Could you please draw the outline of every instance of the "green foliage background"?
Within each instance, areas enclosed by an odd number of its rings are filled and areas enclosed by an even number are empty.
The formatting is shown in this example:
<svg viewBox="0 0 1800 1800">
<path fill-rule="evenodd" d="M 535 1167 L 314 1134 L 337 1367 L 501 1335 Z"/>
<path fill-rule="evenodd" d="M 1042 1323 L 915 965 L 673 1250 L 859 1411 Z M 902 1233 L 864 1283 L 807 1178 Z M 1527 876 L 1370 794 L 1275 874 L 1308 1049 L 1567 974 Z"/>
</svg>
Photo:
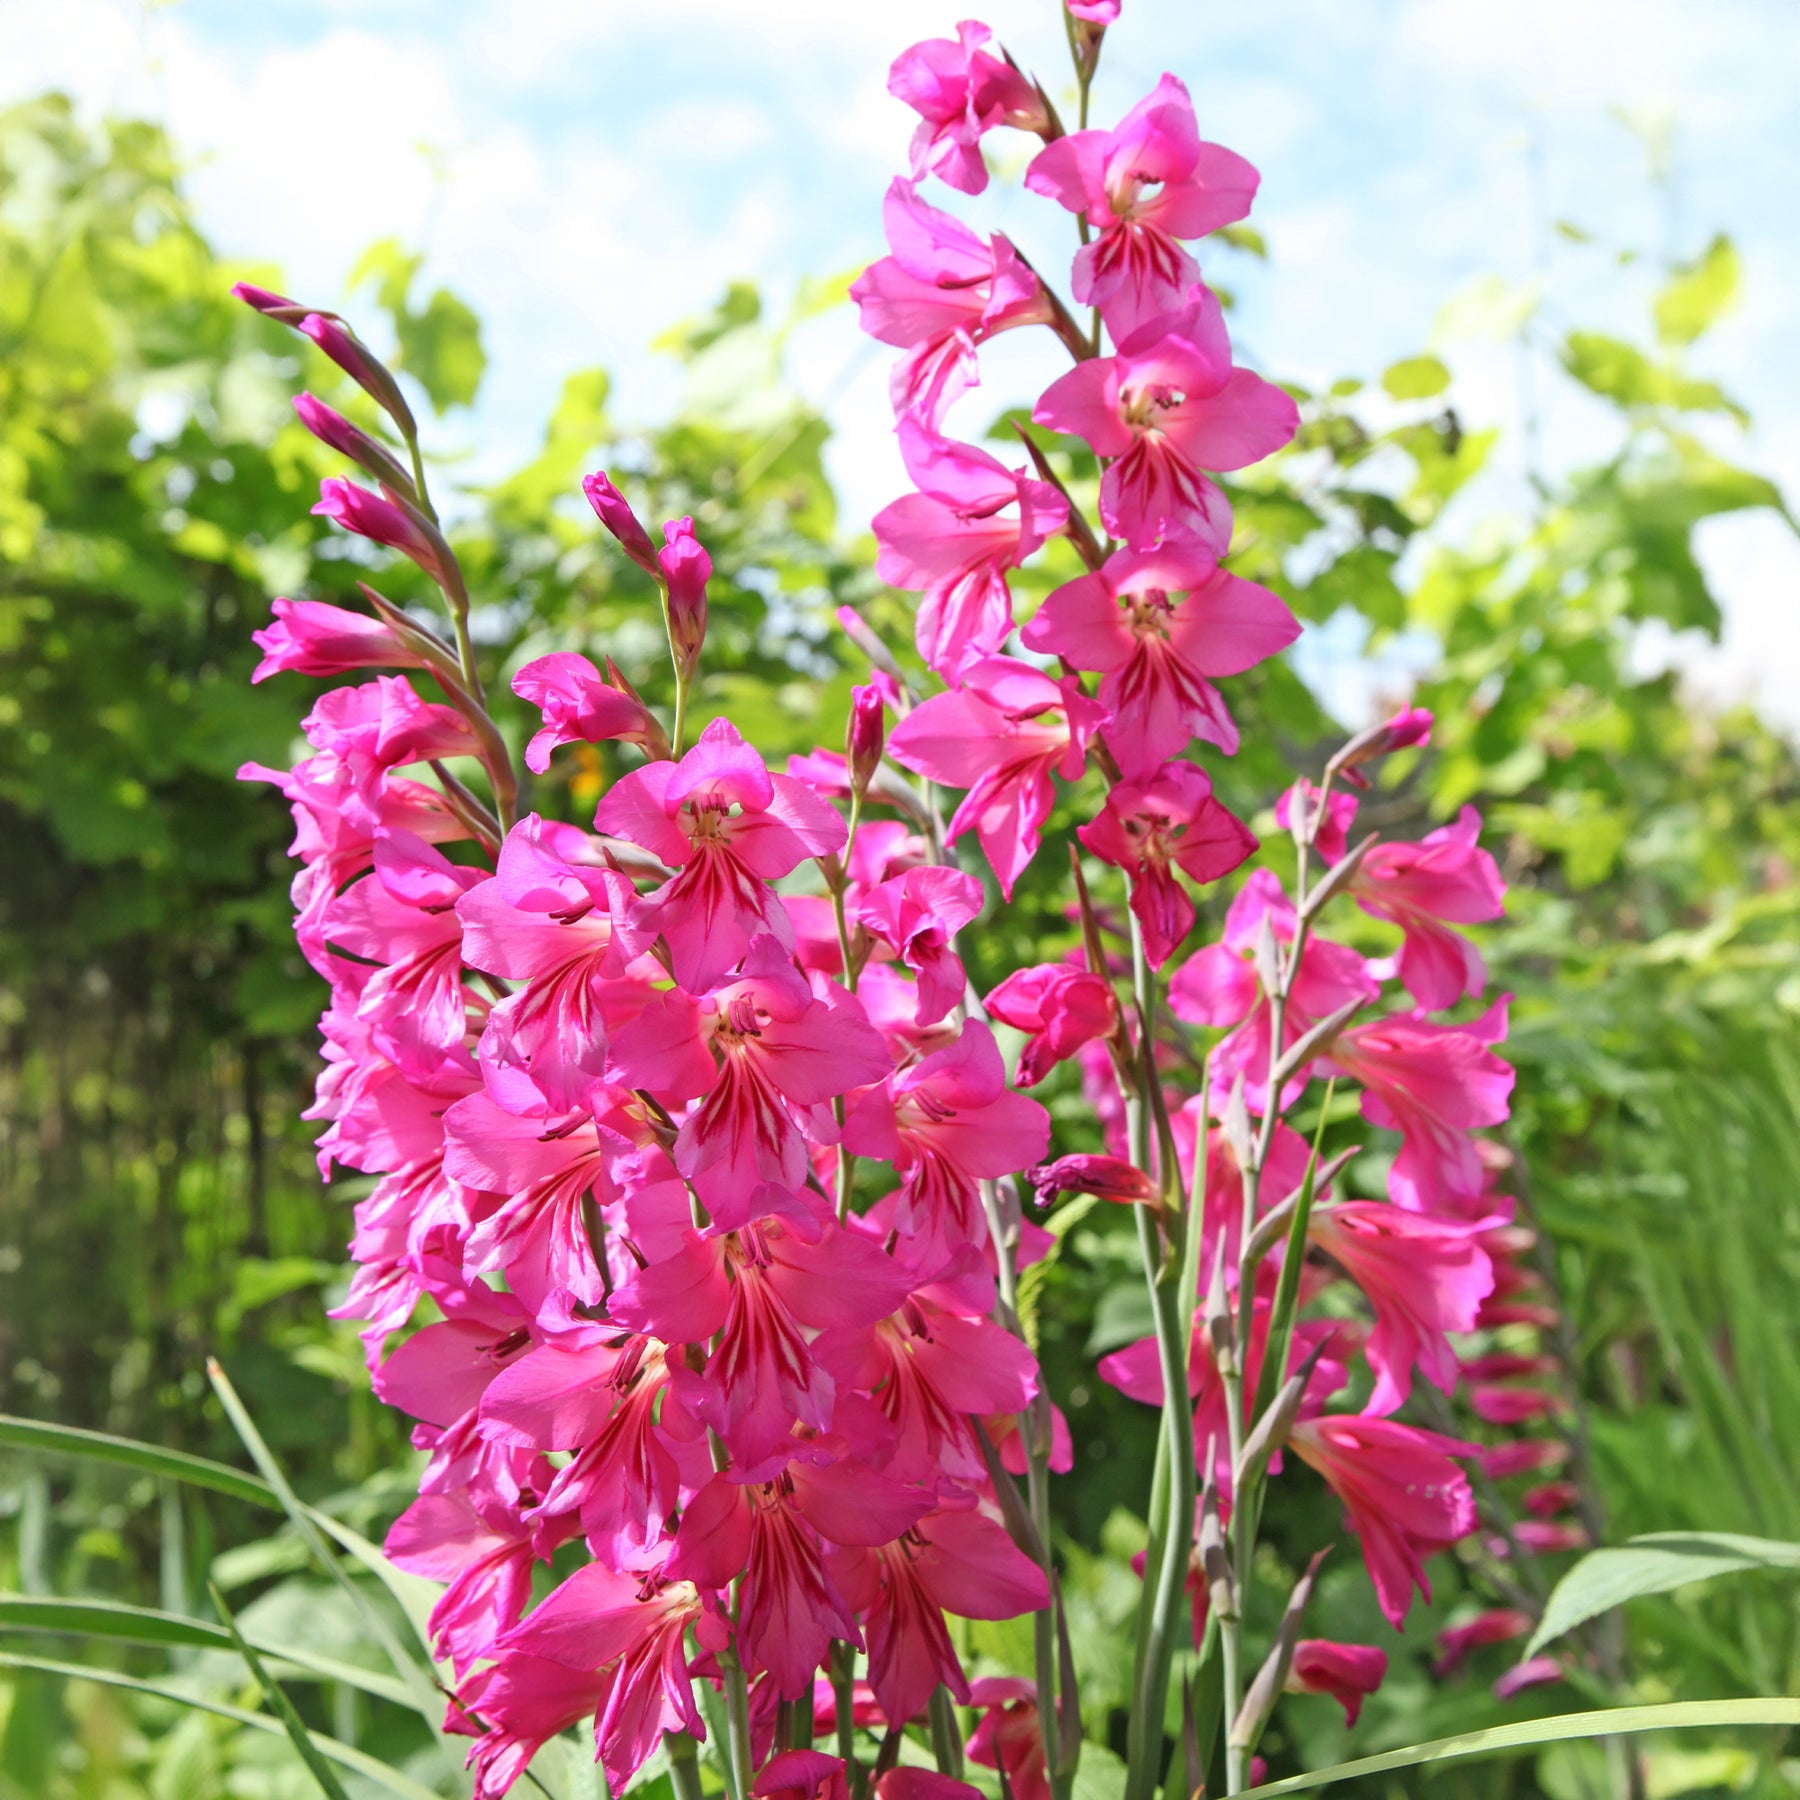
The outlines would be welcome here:
<svg viewBox="0 0 1800 1800">
<path fill-rule="evenodd" d="M 86 132 L 54 97 L 0 114 L 0 651 L 0 1408 L 238 1459 L 201 1369 L 217 1353 L 304 1496 L 375 1537 L 406 1498 L 408 1446 L 368 1393 L 354 1333 L 327 1322 L 357 1184 L 318 1188 L 305 1126 L 319 994 L 288 940 L 286 814 L 269 790 L 235 782 L 240 761 L 285 762 L 313 683 L 249 687 L 250 633 L 277 592 L 346 598 L 370 560 L 307 516 L 329 458 L 294 421 L 287 401 L 308 384 L 357 414 L 332 367 L 226 297 L 232 279 L 192 226 L 169 144 L 140 123 Z M 1632 633 L 1649 620 L 1717 636 L 1720 614 L 1692 550 L 1699 521 L 1783 498 L 1719 450 L 1746 415 L 1686 358 L 1737 292 L 1735 253 L 1717 239 L 1666 280 L 1640 343 L 1554 327 L 1527 303 L 1498 298 L 1528 353 L 1614 410 L 1618 445 L 1601 465 L 1539 480 L 1521 516 L 1443 517 L 1497 449 L 1435 355 L 1305 395 L 1302 439 L 1238 488 L 1238 569 L 1277 588 L 1309 623 L 1356 615 L 1374 652 L 1402 634 L 1437 647 L 1417 694 L 1439 717 L 1432 751 L 1401 766 L 1364 815 L 1404 837 L 1476 802 L 1513 888 L 1512 915 L 1486 946 L 1515 1003 L 1518 1177 L 1568 1314 L 1566 1356 L 1595 1475 L 1589 1522 L 1600 1536 L 1700 1527 L 1800 1540 L 1800 1360 L 1788 1322 L 1800 1265 L 1799 776 L 1793 746 L 1750 714 L 1694 708 L 1673 679 L 1631 674 Z M 807 310 L 842 300 L 832 283 L 775 322 L 747 287 L 662 342 L 686 370 L 679 415 L 654 430 L 614 417 L 604 370 L 572 374 L 530 463 L 451 506 L 493 692 L 522 661 L 551 648 L 604 649 L 655 700 L 664 686 L 655 604 L 639 571 L 606 552 L 575 490 L 585 468 L 622 469 L 645 517 L 695 513 L 718 568 L 701 710 L 730 713 L 772 759 L 836 737 L 855 674 L 830 612 L 854 600 L 891 644 L 911 646 L 906 603 L 875 584 L 869 538 L 838 518 L 820 457 L 828 429 L 783 383 L 784 336 Z M 249 1632 L 370 1665 L 365 1625 L 286 1534 L 234 1501 L 92 1466 L 0 1452 L 0 1588 L 29 1594 L 102 1595 L 203 1618 L 210 1574 Z M 1091 1377 L 1093 1356 L 1148 1329 L 1128 1238 L 1090 1212 L 1031 1286 L 1031 1316 L 1079 1445 L 1062 1550 L 1087 1663 L 1084 1717 L 1097 1748 L 1121 1727 L 1118 1644 L 1152 1425 Z M 162 1703 L 30 1671 L 0 1676 L 0 1796 L 280 1796 L 314 1791 L 286 1743 Z M 1636 1602 L 1575 1677 L 1597 1700 L 1780 1694 L 1800 1686 L 1793 1584 L 1765 1577 Z M 1476 1547 L 1414 1616 L 1354 1746 L 1373 1749 L 1576 1702 L 1567 1689 L 1492 1700 L 1502 1650 L 1447 1687 L 1428 1678 L 1433 1632 L 1491 1595 L 1495 1570 Z M 472 401 L 484 370 L 478 320 L 391 242 L 372 249 L 349 279 L 359 316 L 383 319 L 400 368 L 440 412 Z M 1232 685 L 1246 750 L 1219 778 L 1227 800 L 1262 823 L 1291 766 L 1316 767 L 1336 726 L 1280 663 Z M 302 1671 L 290 1688 L 308 1720 L 457 1792 L 418 1721 L 380 1696 Z M 1790 1793 L 1800 1768 L 1777 1734 L 1654 1749 L 1654 1793 Z M 1040 869 L 969 946 L 978 983 L 1068 943 L 1056 871 Z M 1613 1777 L 1599 1751 L 1569 1746 L 1433 1778 L 1458 1794 L 1601 1793 Z M 1268 1557 L 1293 1569 L 1337 1524 L 1310 1477 L 1278 1487 Z M 1314 1633 L 1391 1643 L 1352 1555 L 1322 1580 Z M 1278 1772 L 1347 1753 L 1336 1709 L 1299 1699 L 1268 1747 Z M 578 817 L 614 769 L 609 751 L 562 754 L 528 804 Z M 217 1650 L 184 1649 L 174 1667 L 191 1691 L 243 1698 L 244 1666 Z M 1046 1094 L 1071 1148 L 1091 1129 L 1069 1080 Z M 375 580 L 396 600 L 420 597 L 409 566 L 382 562 Z M 1004 1626 L 971 1634 L 973 1658 L 1013 1659 Z M 110 1647 L 95 1665 L 163 1669 L 167 1655 Z M 1076 485 L 1093 475 L 1073 445 L 1044 441 Z M 1555 1563 L 1510 1571 L 1540 1593 Z M 1053 554 L 1031 595 L 1066 575 Z"/>
</svg>

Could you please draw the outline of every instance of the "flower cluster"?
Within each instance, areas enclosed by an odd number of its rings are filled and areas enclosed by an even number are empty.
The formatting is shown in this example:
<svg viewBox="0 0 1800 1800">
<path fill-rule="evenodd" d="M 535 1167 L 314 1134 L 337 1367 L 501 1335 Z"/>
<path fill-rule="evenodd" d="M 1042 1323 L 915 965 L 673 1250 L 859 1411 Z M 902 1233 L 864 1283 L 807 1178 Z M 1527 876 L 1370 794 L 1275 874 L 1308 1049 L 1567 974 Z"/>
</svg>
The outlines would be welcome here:
<svg viewBox="0 0 1800 1800">
<path fill-rule="evenodd" d="M 613 666 L 561 651 L 518 669 L 512 688 L 542 715 L 523 761 L 541 773 L 562 744 L 612 742 L 640 755 L 582 826 L 516 811 L 517 776 L 482 699 L 457 560 L 435 521 L 399 389 L 342 323 L 256 289 L 243 297 L 318 342 L 390 417 L 413 466 L 310 397 L 302 419 L 379 483 L 327 482 L 321 513 L 411 558 L 443 592 L 449 639 L 366 588 L 373 613 L 278 601 L 259 672 L 427 671 L 443 704 L 395 672 L 325 694 L 304 723 L 312 754 L 272 780 L 294 806 L 298 940 L 329 988 L 319 1158 L 379 1178 L 358 1209 L 348 1315 L 363 1322 L 376 1391 L 414 1419 L 426 1471 L 387 1548 L 400 1566 L 447 1583 L 431 1623 L 484 1800 L 505 1792 L 547 1738 L 588 1717 L 615 1791 L 665 1742 L 681 1784 L 711 1714 L 729 1722 L 722 1763 L 733 1796 L 865 1792 L 856 1733 L 882 1733 L 876 1785 L 966 1795 L 954 1706 L 978 1711 L 967 1755 L 1003 1770 L 1018 1800 L 1067 1795 L 1081 1741 L 1052 1555 L 1050 1476 L 1070 1452 L 1016 1312 L 1019 1271 L 1053 1244 L 1021 1202 L 1081 1193 L 1133 1207 L 1158 1331 L 1102 1360 L 1103 1378 L 1165 1415 L 1132 1722 L 1134 1795 L 1155 1791 L 1178 1607 L 1203 1652 L 1220 1647 L 1231 1791 L 1283 1686 L 1335 1693 L 1352 1716 L 1386 1666 L 1379 1649 L 1299 1638 L 1303 1582 L 1262 1677 L 1247 1686 L 1237 1662 L 1260 1484 L 1288 1449 L 1340 1496 L 1388 1618 L 1401 1623 L 1431 1555 L 1476 1528 L 1462 1443 L 1396 1418 L 1417 1384 L 1454 1387 L 1460 1336 L 1497 1322 L 1511 1218 L 1477 1134 L 1507 1117 L 1504 1000 L 1469 1018 L 1486 970 L 1458 926 L 1499 916 L 1502 888 L 1472 811 L 1417 843 L 1349 842 L 1368 767 L 1427 738 L 1429 718 L 1408 712 L 1355 738 L 1277 808 L 1298 852 L 1293 890 L 1259 866 L 1197 949 L 1198 898 L 1260 848 L 1215 794 L 1198 749 L 1229 757 L 1239 732 L 1218 685 L 1282 650 L 1299 630 L 1278 596 L 1228 570 L 1232 506 L 1218 479 L 1283 447 L 1298 424 L 1291 397 L 1238 365 L 1192 246 L 1248 212 L 1256 171 L 1199 135 L 1187 89 L 1168 75 L 1113 128 L 1066 131 L 1047 96 L 971 22 L 898 58 L 889 85 L 919 115 L 910 171 L 886 197 L 889 249 L 853 287 L 867 331 L 900 351 L 890 389 L 910 491 L 875 518 L 882 577 L 916 594 L 917 681 L 854 614 L 844 621 L 874 662 L 843 741 L 774 771 L 726 718 L 685 733 L 704 645 L 710 557 L 685 517 L 657 544 L 605 474 L 583 484 L 601 525 L 660 589 L 677 701 L 668 726 Z M 1059 805 L 1075 809 L 1077 949 L 974 992 L 957 941 L 989 904 L 974 844 L 1010 900 Z M 992 130 L 1036 135 L 1025 186 L 1079 222 L 1066 301 L 1004 237 L 984 238 L 921 196 L 928 180 L 979 192 Z M 1017 467 L 948 432 L 991 336 L 1031 329 L 1071 364 L 1043 390 Z M 1284 1119 L 1323 1083 L 1352 1084 L 1390 1156 L 1386 1199 L 1357 1198 Z M 945 1620 L 1038 1614 L 1036 1679 L 968 1678 Z M 1048 1113 L 1023 1088 L 1082 1082 L 1098 1121 L 1090 1142 L 1052 1156 Z M 1334 900 L 1399 929 L 1398 953 L 1376 961 L 1315 929 Z M 1081 570 L 1018 619 L 1010 574 L 1047 547 Z M 1069 6 L 1082 104 L 1115 5 Z M 1332 1279 L 1361 1293 L 1366 1324 L 1298 1315 Z M 895 1764 L 904 1732 L 928 1717 L 940 1775 Z M 1060 472 L 1051 433 L 1088 445 L 1098 481 Z M 533 1606 L 533 1573 L 553 1561 L 560 1580 Z"/>
</svg>

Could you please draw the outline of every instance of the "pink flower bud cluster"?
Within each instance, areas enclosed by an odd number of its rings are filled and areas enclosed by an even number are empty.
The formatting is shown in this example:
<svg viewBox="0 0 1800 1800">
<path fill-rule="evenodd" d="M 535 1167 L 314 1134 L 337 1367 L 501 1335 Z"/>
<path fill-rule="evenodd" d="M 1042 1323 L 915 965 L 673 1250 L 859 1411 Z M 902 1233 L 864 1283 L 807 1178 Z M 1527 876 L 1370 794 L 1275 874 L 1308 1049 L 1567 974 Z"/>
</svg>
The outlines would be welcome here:
<svg viewBox="0 0 1800 1800">
<path fill-rule="evenodd" d="M 1256 1229 L 1303 1187 L 1310 1152 L 1280 1116 L 1319 1080 L 1350 1083 L 1393 1156 L 1384 1199 L 1348 1198 L 1328 1170 L 1309 1218 L 1301 1295 L 1348 1282 L 1368 1323 L 1301 1318 L 1274 1373 L 1296 1389 L 1278 1440 L 1342 1499 L 1387 1618 L 1401 1624 L 1433 1554 L 1476 1529 L 1464 1444 L 1396 1418 L 1419 1381 L 1450 1392 L 1470 1334 L 1501 1324 L 1519 1247 L 1478 1133 L 1507 1118 L 1506 1001 L 1448 1020 L 1486 986 L 1481 956 L 1456 927 L 1499 916 L 1503 890 L 1472 810 L 1417 844 L 1349 843 L 1366 765 L 1427 735 L 1415 712 L 1365 733 L 1280 803 L 1302 871 L 1295 896 L 1259 868 L 1231 902 L 1220 940 L 1193 949 L 1197 899 L 1259 848 L 1215 795 L 1197 748 L 1230 756 L 1239 734 L 1219 685 L 1282 650 L 1299 628 L 1275 594 L 1226 570 L 1232 511 L 1216 479 L 1282 447 L 1298 422 L 1289 396 L 1234 363 L 1220 307 L 1188 246 L 1248 212 L 1256 171 L 1199 135 L 1185 87 L 1169 75 L 1113 129 L 1064 133 L 1043 93 L 973 23 L 898 58 L 889 85 L 920 114 L 910 173 L 887 196 L 888 255 L 854 286 L 867 330 L 902 352 L 890 390 L 912 491 L 876 517 L 882 577 L 918 594 L 917 650 L 944 687 L 921 698 L 854 614 L 851 635 L 875 663 L 841 741 L 776 771 L 722 718 L 686 750 L 613 665 L 559 651 L 519 669 L 512 686 L 543 718 L 523 760 L 542 773 L 560 745 L 612 741 L 642 754 L 583 825 L 489 816 L 444 762 L 498 754 L 467 669 L 400 615 L 279 601 L 258 673 L 429 668 L 453 704 L 426 703 L 402 674 L 327 693 L 304 722 L 311 755 L 273 780 L 294 806 L 298 941 L 328 985 L 319 1160 L 378 1178 L 357 1210 L 348 1316 L 361 1320 L 377 1393 L 413 1418 L 426 1473 L 387 1543 L 396 1563 L 447 1584 L 431 1619 L 483 1800 L 505 1793 L 546 1738 L 590 1717 L 608 1782 L 622 1790 L 669 1732 L 703 1739 L 707 1687 L 746 1707 L 756 1795 L 843 1793 L 845 1765 L 794 1740 L 796 1717 L 901 1731 L 943 1690 L 983 1715 L 968 1750 L 1031 1800 L 1053 1791 L 1032 1684 L 966 1677 L 945 1621 L 1046 1610 L 1051 1573 L 1008 1510 L 1010 1474 L 1068 1467 L 1068 1436 L 1004 1296 L 1050 1237 L 1021 1214 L 1018 1193 L 1093 1195 L 1173 1221 L 1188 1193 L 1215 1301 L 1185 1295 L 1196 1466 L 1228 1516 L 1238 1435 L 1270 1354 L 1283 1242 Z M 973 994 L 958 945 L 988 898 L 947 847 L 972 835 L 1008 899 L 1072 795 L 1086 802 L 1072 837 L 1115 883 L 1129 913 L 1082 904 L 1083 949 Z M 1037 327 L 1072 357 L 1032 417 L 1089 445 L 1100 468 L 1091 522 L 1042 456 L 1014 468 L 944 429 L 996 332 Z M 984 134 L 1004 127 L 1043 139 L 1025 185 L 1083 222 L 1069 292 L 1095 316 L 1091 334 L 1004 238 L 984 239 L 919 197 L 925 179 L 979 192 Z M 383 485 L 328 482 L 321 512 L 414 560 L 467 609 L 451 550 L 384 447 L 315 402 L 306 423 Z M 609 478 L 583 487 L 619 548 L 657 581 L 683 701 L 704 649 L 710 556 L 684 517 L 656 544 Z M 1302 1640 L 1284 1679 L 1357 1708 L 1383 1675 L 1380 1650 Z M 1182 1024 L 1212 1034 L 1206 1100 L 1174 1038 L 1123 988 L 1113 920 L 1128 919 L 1142 973 Z M 1052 1158 L 1048 1112 L 1024 1092 L 1069 1061 L 1095 1107 L 1093 1139 Z M 1375 961 L 1315 930 L 1324 901 L 1346 896 L 1400 933 L 1397 954 Z M 1086 565 L 1021 622 L 1008 576 L 1061 535 Z M 334 323 L 266 295 L 387 407 L 392 378 Z M 1103 1358 L 1099 1373 L 1131 1398 L 1162 1406 L 1166 1361 L 1151 1338 Z M 968 1800 L 965 1784 L 895 1767 L 876 1783 L 885 1800 Z M 1124 1127 L 1129 1081 L 1169 1124 L 1147 1151 Z M 1219 1287 L 1245 1331 L 1230 1385 L 1216 1355 Z M 1118 10 L 1099 1 L 1075 10 L 1088 53 Z M 961 794 L 946 825 L 907 775 Z M 1010 1079 L 990 1017 L 1025 1037 Z M 1196 1634 L 1209 1591 L 1188 1545 Z M 532 1605 L 550 1559 L 568 1573 Z"/>
</svg>

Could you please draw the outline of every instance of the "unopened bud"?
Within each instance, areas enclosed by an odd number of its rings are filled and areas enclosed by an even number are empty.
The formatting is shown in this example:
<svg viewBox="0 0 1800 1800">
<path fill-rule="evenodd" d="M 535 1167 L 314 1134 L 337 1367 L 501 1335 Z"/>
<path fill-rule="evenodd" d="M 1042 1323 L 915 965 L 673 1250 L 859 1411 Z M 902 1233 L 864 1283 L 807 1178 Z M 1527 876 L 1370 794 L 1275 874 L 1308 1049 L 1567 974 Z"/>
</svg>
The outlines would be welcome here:
<svg viewBox="0 0 1800 1800">
<path fill-rule="evenodd" d="M 653 576 L 659 575 L 656 553 L 646 529 L 606 473 L 596 472 L 585 477 L 582 483 L 583 492 L 597 516 L 631 559 Z"/>
<path fill-rule="evenodd" d="M 321 500 L 311 511 L 329 518 L 348 531 L 403 552 L 446 590 L 460 589 L 460 576 L 445 540 L 427 520 L 398 493 L 376 494 L 350 480 L 330 477 L 321 483 Z"/>
<path fill-rule="evenodd" d="M 337 320 L 318 313 L 310 313 L 298 322 L 297 328 L 354 380 L 392 417 L 404 437 L 416 436 L 416 422 L 391 372 L 382 364 Z"/>
<path fill-rule="evenodd" d="M 859 797 L 866 793 L 878 770 L 885 742 L 885 714 L 883 696 L 879 687 L 873 683 L 854 688 L 847 732 L 846 749 L 854 793 Z"/>
<path fill-rule="evenodd" d="M 319 440 L 357 464 L 387 487 L 416 503 L 416 490 L 411 476 L 385 447 L 342 415 L 309 392 L 294 397 L 294 407 L 304 425 Z"/>
<path fill-rule="evenodd" d="M 231 290 L 232 296 L 263 315 L 295 327 L 315 310 L 272 291 L 249 283 L 239 282 Z"/>
<path fill-rule="evenodd" d="M 671 642 L 685 675 L 692 675 L 705 639 L 707 623 L 706 587 L 713 568 L 710 556 L 694 537 L 692 517 L 682 517 L 665 524 L 665 547 L 657 553 L 657 562 L 667 586 Z"/>
<path fill-rule="evenodd" d="M 1351 739 L 1339 750 L 1328 765 L 1328 773 L 1342 773 L 1354 786 L 1367 787 L 1368 781 L 1359 771 L 1360 765 L 1377 760 L 1398 750 L 1425 744 L 1434 720 L 1431 711 L 1421 708 L 1407 708 L 1387 720 L 1368 728 Z"/>
</svg>

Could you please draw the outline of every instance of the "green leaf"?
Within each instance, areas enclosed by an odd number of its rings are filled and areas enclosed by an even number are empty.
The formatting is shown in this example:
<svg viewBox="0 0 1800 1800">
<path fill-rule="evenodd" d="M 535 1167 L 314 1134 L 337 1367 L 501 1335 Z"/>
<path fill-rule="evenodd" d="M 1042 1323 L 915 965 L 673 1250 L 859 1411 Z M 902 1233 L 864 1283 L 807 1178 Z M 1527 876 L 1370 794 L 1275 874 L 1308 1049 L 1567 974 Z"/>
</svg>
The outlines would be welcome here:
<svg viewBox="0 0 1800 1800">
<path fill-rule="evenodd" d="M 1460 1734 L 1335 1765 L 1245 1790 L 1244 1800 L 1264 1800 L 1402 1768 L 1534 1747 L 1543 1744 L 1667 1730 L 1745 1726 L 1800 1726 L 1800 1700 L 1762 1696 L 1754 1699 L 1698 1701 L 1660 1705 L 1620 1707 L 1525 1721 Z"/>
<path fill-rule="evenodd" d="M 72 1455 L 138 1469 L 223 1493 L 266 1509 L 281 1511 L 281 1503 L 266 1482 L 210 1459 L 89 1430 L 0 1414 L 0 1445 Z"/>
<path fill-rule="evenodd" d="M 1747 426 L 1748 414 L 1715 383 L 1681 375 L 1678 371 L 1657 365 L 1632 345 L 1600 333 L 1570 331 L 1564 345 L 1563 362 L 1570 375 L 1584 386 L 1626 408 L 1667 408 L 1679 411 L 1724 412 Z"/>
<path fill-rule="evenodd" d="M 182 1615 L 108 1601 L 0 1594 L 0 1630 L 66 1634 L 172 1647 L 230 1650 L 235 1646 L 227 1630 Z M 405 1685 L 366 1668 L 252 1632 L 249 1640 L 260 1650 L 313 1675 L 360 1689 L 403 1706 L 412 1702 Z"/>
<path fill-rule="evenodd" d="M 396 322 L 400 351 L 400 366 L 421 383 L 437 412 L 454 405 L 467 406 L 474 401 L 486 368 L 486 355 L 481 340 L 480 321 L 472 309 L 448 289 L 435 289 L 422 311 L 402 315 Z"/>
<path fill-rule="evenodd" d="M 1603 1548 L 1587 1554 L 1564 1575 L 1552 1593 L 1541 1620 L 1524 1653 L 1527 1658 L 1588 1619 L 1635 1598 L 1663 1592 L 1720 1575 L 1756 1570 L 1800 1571 L 1800 1544 L 1725 1533 L 1669 1532 L 1633 1537 L 1623 1546 Z"/>
<path fill-rule="evenodd" d="M 1700 256 L 1679 268 L 1654 301 L 1653 311 L 1659 342 L 1669 346 L 1684 346 L 1696 340 L 1733 306 L 1738 296 L 1741 276 L 1740 259 L 1729 237 L 1719 233 Z"/>
<path fill-rule="evenodd" d="M 149 1695 L 229 1720 L 245 1728 L 276 1736 L 286 1735 L 282 1724 L 269 1716 L 216 1701 L 158 1682 L 137 1678 L 106 1669 L 0 1652 L 0 1667 L 41 1672 Z M 326 1759 L 359 1774 L 399 1800 L 443 1800 L 438 1793 L 368 1753 L 318 1732 L 308 1732 L 309 1743 Z"/>
<path fill-rule="evenodd" d="M 270 1676 L 260 1659 L 238 1630 L 235 1618 L 215 1585 L 209 1591 L 231 1641 L 251 1673 L 269 1707 L 275 1714 L 294 1747 L 328 1800 L 348 1800 L 348 1796 L 326 1758 L 312 1740 L 308 1729 L 283 1690 Z"/>
<path fill-rule="evenodd" d="M 1390 365 L 1381 378 L 1381 385 L 1392 398 L 1403 400 L 1430 398 L 1441 393 L 1449 386 L 1451 378 L 1448 368 L 1434 355 L 1422 355 L 1402 360 Z"/>
<path fill-rule="evenodd" d="M 299 1501 L 221 1366 L 209 1357 L 207 1365 L 208 1378 L 233 1427 L 318 1563 L 346 1594 L 399 1675 L 408 1685 L 415 1707 L 441 1742 L 440 1697 L 436 1689 L 429 1656 L 421 1644 L 416 1654 L 403 1644 L 384 1614 L 372 1602 L 369 1595 L 353 1581 L 326 1541 L 312 1512 Z"/>
</svg>

